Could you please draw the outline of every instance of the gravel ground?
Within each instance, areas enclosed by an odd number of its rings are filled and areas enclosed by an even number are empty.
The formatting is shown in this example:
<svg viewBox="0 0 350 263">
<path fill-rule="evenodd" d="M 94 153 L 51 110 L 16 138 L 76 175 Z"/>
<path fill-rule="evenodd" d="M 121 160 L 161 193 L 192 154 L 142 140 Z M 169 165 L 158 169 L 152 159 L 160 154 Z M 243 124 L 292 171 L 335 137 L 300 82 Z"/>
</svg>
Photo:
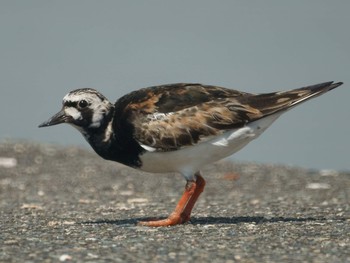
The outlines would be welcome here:
<svg viewBox="0 0 350 263">
<path fill-rule="evenodd" d="M 0 262 L 7 262 L 179 262 L 350 262 L 350 173 L 331 171 L 316 171 L 273 165 L 259 165 L 252 163 L 234 163 L 222 162 L 203 169 L 203 175 L 207 181 L 207 186 L 196 206 L 190 223 L 173 227 L 153 228 L 135 226 L 136 221 L 152 217 L 165 217 L 174 207 L 183 190 L 185 182 L 179 174 L 158 175 L 142 173 L 112 162 L 103 160 L 90 151 L 74 147 L 62 147 L 24 142 L 2 142 L 0 148 Z"/>
</svg>

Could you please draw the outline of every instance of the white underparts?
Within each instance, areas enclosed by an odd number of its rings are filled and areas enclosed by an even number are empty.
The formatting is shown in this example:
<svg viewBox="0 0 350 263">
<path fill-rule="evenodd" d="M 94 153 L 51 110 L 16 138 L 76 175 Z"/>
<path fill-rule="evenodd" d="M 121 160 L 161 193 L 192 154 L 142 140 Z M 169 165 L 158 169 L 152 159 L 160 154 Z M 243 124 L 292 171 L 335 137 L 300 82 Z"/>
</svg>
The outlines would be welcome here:
<svg viewBox="0 0 350 263">
<path fill-rule="evenodd" d="M 268 128 L 283 112 L 280 112 L 273 115 L 268 116 L 254 122 L 250 123 L 243 127 L 236 129 L 230 130 L 218 136 L 211 139 L 192 146 L 184 147 L 176 151 L 162 152 L 155 151 L 151 149 L 142 155 L 141 156 L 142 165 L 141 169 L 148 172 L 160 173 L 169 172 L 179 172 L 188 180 L 193 180 L 195 172 L 199 171 L 204 165 L 212 163 L 227 157 L 240 150 L 251 141 L 256 138 Z M 147 151 L 147 147 L 143 145 L 142 147 Z"/>
</svg>

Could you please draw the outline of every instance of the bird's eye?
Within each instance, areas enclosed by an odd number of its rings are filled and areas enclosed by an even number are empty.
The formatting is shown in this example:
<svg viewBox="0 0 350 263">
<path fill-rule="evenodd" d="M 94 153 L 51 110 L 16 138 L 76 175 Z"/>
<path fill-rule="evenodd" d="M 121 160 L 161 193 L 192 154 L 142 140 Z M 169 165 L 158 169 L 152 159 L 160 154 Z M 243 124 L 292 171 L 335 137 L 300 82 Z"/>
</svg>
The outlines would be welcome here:
<svg viewBox="0 0 350 263">
<path fill-rule="evenodd" d="M 86 108 L 84 107 L 88 106 L 88 102 L 85 100 L 80 100 L 78 104 L 80 108 Z"/>
</svg>

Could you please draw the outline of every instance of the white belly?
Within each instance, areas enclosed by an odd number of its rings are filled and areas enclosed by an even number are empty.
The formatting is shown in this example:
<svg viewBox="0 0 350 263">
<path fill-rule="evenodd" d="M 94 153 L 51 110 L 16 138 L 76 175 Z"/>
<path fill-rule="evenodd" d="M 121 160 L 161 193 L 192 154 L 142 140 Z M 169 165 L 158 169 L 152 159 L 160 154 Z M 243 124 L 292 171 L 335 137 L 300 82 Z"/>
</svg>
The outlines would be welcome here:
<svg viewBox="0 0 350 263">
<path fill-rule="evenodd" d="M 248 124 L 241 128 L 230 130 L 219 136 L 215 137 L 210 140 L 180 149 L 175 151 L 163 152 L 147 152 L 142 155 L 141 156 L 142 165 L 141 170 L 154 173 L 177 172 L 181 173 L 187 180 L 193 179 L 194 173 L 200 170 L 204 165 L 212 163 L 229 156 L 238 151 L 251 141 L 256 138 L 268 128 L 282 113 L 278 113 Z"/>
</svg>

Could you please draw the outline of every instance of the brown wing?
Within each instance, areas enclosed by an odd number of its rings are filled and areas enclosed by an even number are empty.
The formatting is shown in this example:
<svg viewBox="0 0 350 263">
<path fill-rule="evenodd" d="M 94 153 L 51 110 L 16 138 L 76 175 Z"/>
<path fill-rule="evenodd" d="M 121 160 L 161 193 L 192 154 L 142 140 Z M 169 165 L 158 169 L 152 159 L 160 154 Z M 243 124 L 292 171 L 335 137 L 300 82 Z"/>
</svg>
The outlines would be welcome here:
<svg viewBox="0 0 350 263">
<path fill-rule="evenodd" d="M 230 129 L 241 127 L 248 123 L 274 113 L 285 110 L 300 102 L 329 90 L 341 84 L 326 83 L 289 91 L 255 95 L 214 86 L 208 86 L 197 84 L 175 84 L 148 88 L 133 92 L 120 99 L 116 104 L 116 109 L 132 127 L 133 137 L 145 148 L 149 150 L 166 151 L 175 150 L 181 147 L 192 145 L 220 134 Z"/>
<path fill-rule="evenodd" d="M 219 87 L 196 84 L 172 84 L 170 85 L 159 86 L 142 89 L 131 93 L 118 100 L 116 104 L 116 113 L 118 120 L 127 120 L 127 124 L 131 125 L 134 139 L 144 146 L 152 147 L 156 150 L 163 151 L 175 150 L 181 147 L 195 144 L 207 137 L 217 135 L 228 129 L 244 125 L 247 119 L 246 112 L 250 111 L 257 112 L 253 109 L 245 110 L 238 102 L 235 98 L 250 96 L 251 94 Z M 120 127 L 127 127 L 124 122 Z"/>
</svg>

